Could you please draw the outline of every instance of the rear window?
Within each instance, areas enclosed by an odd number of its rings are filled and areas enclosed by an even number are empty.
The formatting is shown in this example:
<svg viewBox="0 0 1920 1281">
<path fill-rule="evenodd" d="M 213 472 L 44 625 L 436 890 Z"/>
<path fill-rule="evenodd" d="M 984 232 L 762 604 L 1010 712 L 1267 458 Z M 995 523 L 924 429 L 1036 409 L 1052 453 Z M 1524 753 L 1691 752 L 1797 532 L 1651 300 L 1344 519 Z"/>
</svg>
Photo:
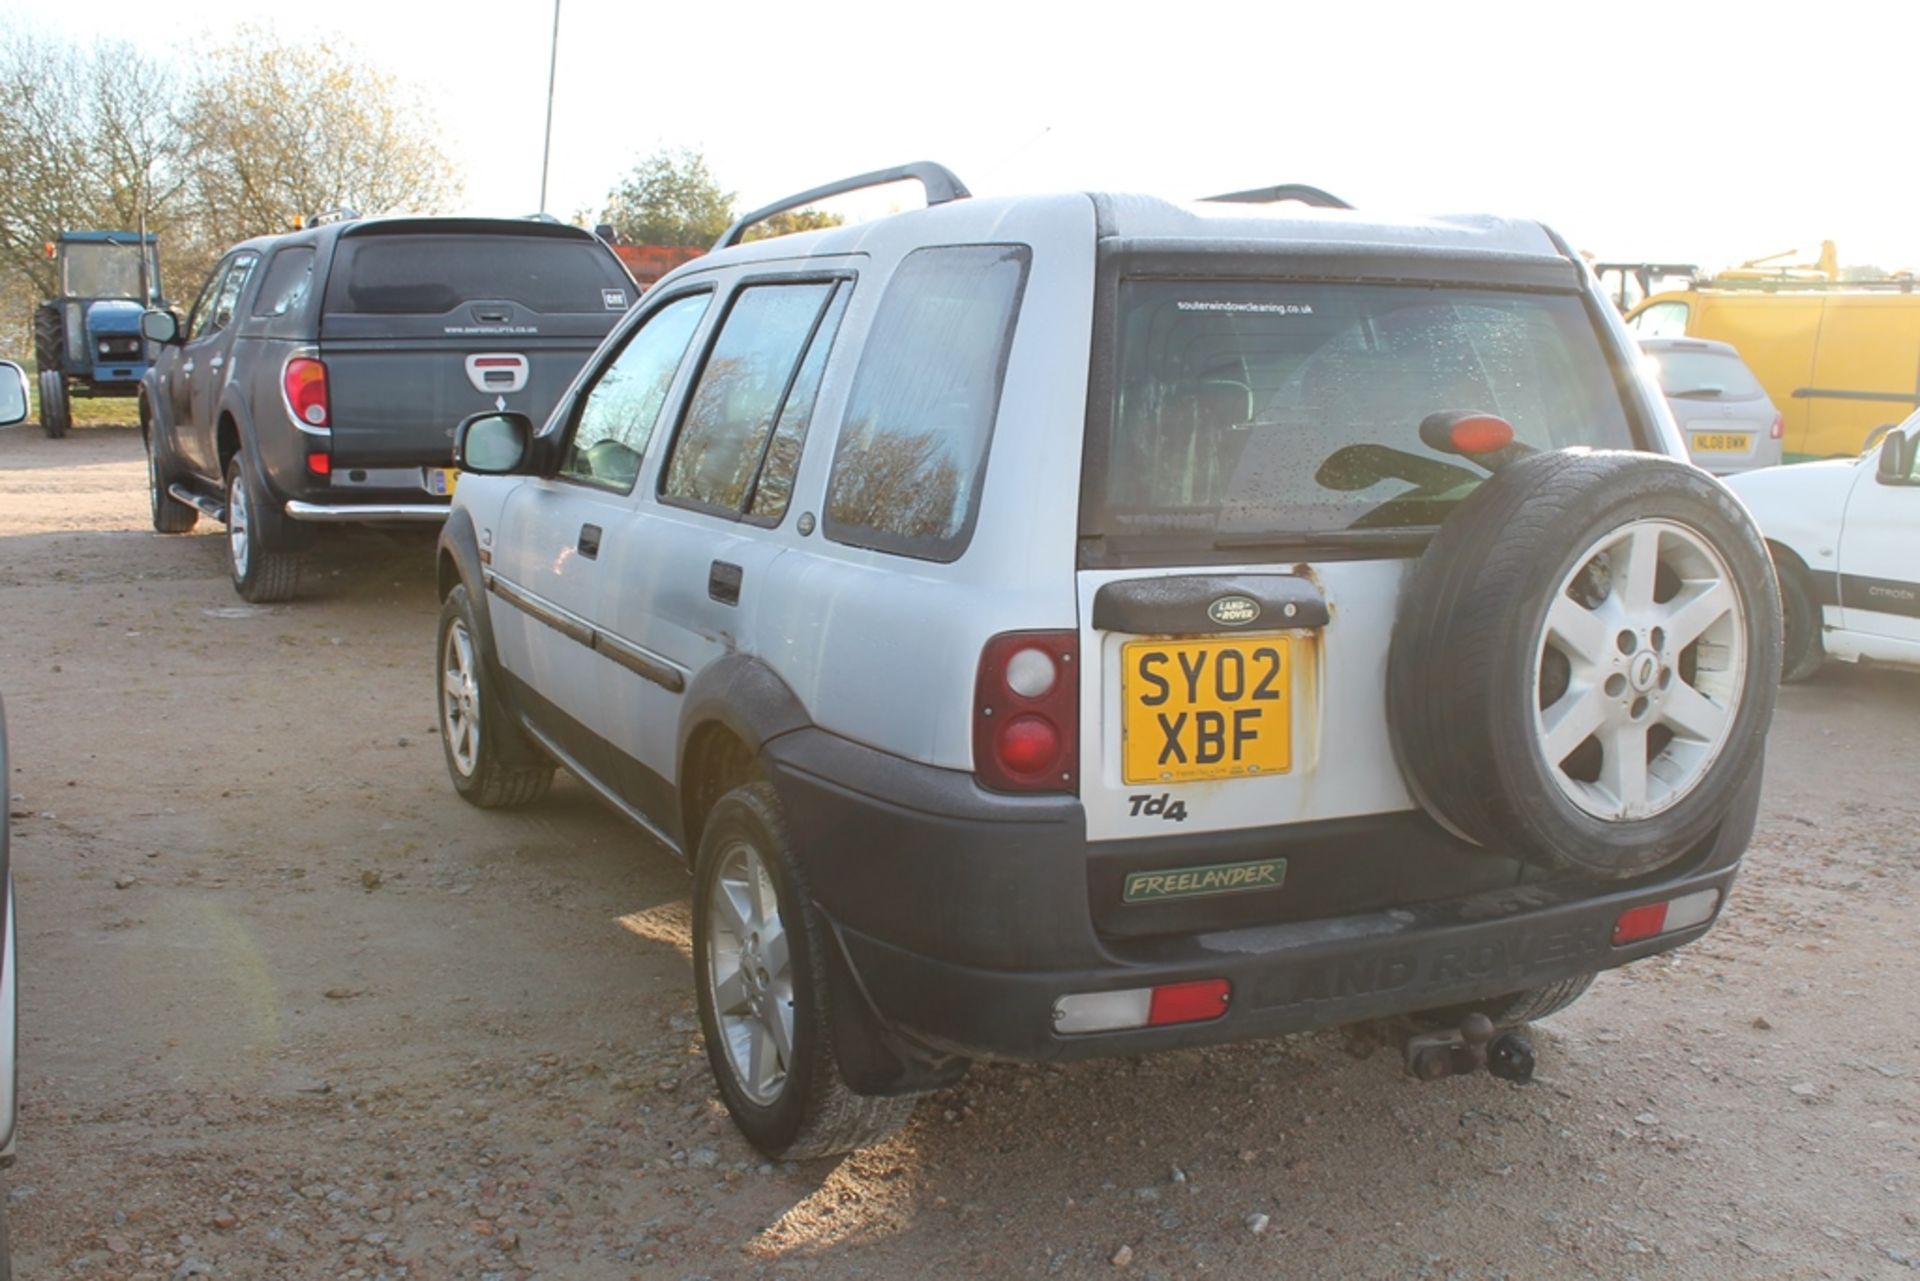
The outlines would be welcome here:
<svg viewBox="0 0 1920 1281">
<path fill-rule="evenodd" d="M 1648 351 L 1648 357 L 1654 364 L 1663 393 L 1670 397 L 1741 400 L 1758 398 L 1764 395 L 1764 390 L 1744 363 L 1736 355 L 1705 349 L 1676 349 Z"/>
<path fill-rule="evenodd" d="M 1115 381 L 1104 449 L 1090 449 L 1088 534 L 1104 536 L 1117 548 L 1215 550 L 1295 537 L 1432 526 L 1477 486 L 1487 473 L 1464 458 L 1430 451 L 1417 435 L 1422 418 L 1441 411 L 1487 411 L 1511 422 L 1517 439 L 1541 449 L 1575 446 L 1630 449 L 1634 443 L 1619 393 L 1585 308 L 1578 296 L 1392 285 L 1131 280 L 1120 285 Z"/>
<path fill-rule="evenodd" d="M 544 314 L 624 312 L 634 296 L 632 283 L 609 252 L 594 242 L 521 235 L 405 235 L 344 237 L 339 243 L 327 290 L 326 311 L 333 314 L 440 315 L 473 301 L 510 301 Z"/>
</svg>

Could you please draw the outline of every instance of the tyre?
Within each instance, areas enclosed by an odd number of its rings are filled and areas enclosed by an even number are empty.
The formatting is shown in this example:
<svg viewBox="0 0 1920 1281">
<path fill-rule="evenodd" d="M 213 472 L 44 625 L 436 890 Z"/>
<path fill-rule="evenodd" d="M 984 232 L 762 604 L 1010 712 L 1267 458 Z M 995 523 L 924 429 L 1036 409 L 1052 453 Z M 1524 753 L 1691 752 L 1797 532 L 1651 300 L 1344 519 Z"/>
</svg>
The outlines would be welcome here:
<svg viewBox="0 0 1920 1281">
<path fill-rule="evenodd" d="M 195 527 L 199 514 L 198 510 L 173 498 L 168 492 L 174 473 L 162 456 L 164 446 L 156 435 L 146 398 L 142 396 L 139 403 L 141 420 L 146 448 L 147 476 L 152 524 L 157 532 L 170 534 L 187 533 Z"/>
<path fill-rule="evenodd" d="M 1597 977 L 1593 972 L 1536 988 L 1528 989 L 1481 1001 L 1422 1012 L 1410 1017 L 1421 1027 L 1454 1029 L 1470 1014 L 1483 1013 L 1499 1028 L 1513 1027 L 1543 1019 L 1565 1010 L 1587 992 Z"/>
<path fill-rule="evenodd" d="M 37 376 L 40 401 L 39 418 L 46 436 L 53 439 L 64 438 L 71 424 L 71 410 L 63 375 L 56 369 L 42 369 Z"/>
<path fill-rule="evenodd" d="M 551 765 L 529 765 L 510 760 L 504 748 L 510 735 L 524 759 L 535 754 L 500 708 L 491 691 L 473 608 L 464 585 L 456 585 L 443 603 L 438 626 L 438 701 L 441 736 L 448 772 L 460 797 L 481 808 L 505 808 L 529 803 L 545 796 L 555 772 Z"/>
<path fill-rule="evenodd" d="M 1825 661 L 1821 607 L 1815 600 L 1805 571 L 1791 562 L 1777 562 L 1777 577 L 1783 616 L 1783 654 L 1782 681 L 1790 683 L 1806 680 L 1816 673 Z"/>
<path fill-rule="evenodd" d="M 42 371 L 61 370 L 65 362 L 65 337 L 64 324 L 58 304 L 48 300 L 36 307 L 33 320 L 36 368 Z"/>
<path fill-rule="evenodd" d="M 243 454 L 236 454 L 229 462 L 226 475 L 226 520 L 230 575 L 238 595 L 252 603 L 275 603 L 291 600 L 297 588 L 301 562 L 299 553 L 275 546 L 267 511 L 248 475 Z"/>
<path fill-rule="evenodd" d="M 823 950 L 832 944 L 814 909 L 788 840 L 777 797 L 769 784 L 757 781 L 736 788 L 721 797 L 706 821 L 696 861 L 693 900 L 693 947 L 697 1002 L 709 1062 L 724 1101 L 737 1126 L 755 1147 L 772 1158 L 801 1159 L 841 1154 L 877 1142 L 905 1125 L 917 1101 L 913 1096 L 876 1097 L 856 1094 L 844 1083 L 830 1035 L 833 1001 L 857 998 L 835 990 Z"/>
<path fill-rule="evenodd" d="M 1406 582 L 1388 661 L 1388 710 L 1397 752 L 1412 792 L 1442 825 L 1495 853 L 1601 878 L 1626 878 L 1658 869 L 1704 839 L 1729 813 L 1741 785 L 1761 757 L 1780 672 L 1780 606 L 1770 559 L 1750 517 L 1726 489 L 1702 472 L 1663 457 L 1625 452 L 1558 451 L 1525 458 L 1490 477 L 1444 522 Z"/>
</svg>

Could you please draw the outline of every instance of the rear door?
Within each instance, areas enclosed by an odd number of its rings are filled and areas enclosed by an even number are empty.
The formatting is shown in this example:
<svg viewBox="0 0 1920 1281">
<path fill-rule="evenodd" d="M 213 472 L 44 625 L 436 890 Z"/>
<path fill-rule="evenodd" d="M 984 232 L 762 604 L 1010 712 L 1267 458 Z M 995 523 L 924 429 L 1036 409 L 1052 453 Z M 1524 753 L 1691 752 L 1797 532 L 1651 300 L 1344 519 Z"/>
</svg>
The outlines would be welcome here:
<svg viewBox="0 0 1920 1281">
<path fill-rule="evenodd" d="M 1810 413 L 1806 452 L 1814 457 L 1857 456 L 1874 428 L 1903 420 L 1915 407 L 1920 389 L 1920 299 L 1900 294 L 1868 295 L 1836 295 L 1827 300 L 1819 335 L 1811 385 L 1806 392 Z"/>
<path fill-rule="evenodd" d="M 750 279 L 734 290 L 702 361 L 656 484 L 624 517 L 611 548 L 612 587 L 603 599 L 603 621 L 612 662 L 600 668 L 602 702 L 612 715 L 612 738 L 621 758 L 624 792 L 633 804 L 670 821 L 684 689 L 709 665 L 734 649 L 757 650 L 759 612 L 769 596 L 771 570 L 785 543 L 773 531 L 782 524 L 825 364 L 854 283 L 845 273 Z"/>
<path fill-rule="evenodd" d="M 1812 401 L 1796 393 L 1812 384 L 1815 348 L 1825 301 L 1817 295 L 1716 294 L 1703 292 L 1697 298 L 1687 332 L 1691 336 L 1728 343 L 1736 349 L 1783 416 L 1783 442 L 1788 462 L 1816 456 L 1809 441 Z"/>
<path fill-rule="evenodd" d="M 483 223 L 443 224 L 411 221 L 362 224 L 341 234 L 329 272 L 320 329 L 321 356 L 328 369 L 334 470 L 446 468 L 450 459 L 453 428 L 464 416 L 489 409 L 519 411 L 543 423 L 587 358 L 634 301 L 634 285 L 604 245 L 585 234 L 532 223 L 491 230 Z"/>
<path fill-rule="evenodd" d="M 1429 413 L 1464 409 L 1500 415 L 1536 447 L 1635 445 L 1590 315 L 1578 295 L 1382 284 L 1184 279 L 1145 275 L 1119 280 L 1111 333 L 1111 386 L 1095 384 L 1081 506 L 1082 799 L 1096 856 L 1092 889 L 1096 916 L 1110 933 L 1150 932 L 1355 909 L 1385 894 L 1407 901 L 1458 891 L 1499 870 L 1418 817 L 1395 760 L 1385 705 L 1385 670 L 1403 576 L 1431 528 L 1486 475 L 1464 459 L 1427 450 L 1417 429 Z M 1289 889 L 1286 895 L 1220 894 L 1204 887 L 1231 882 L 1233 889 Z"/>
<path fill-rule="evenodd" d="M 231 255 L 218 284 L 204 304 L 204 316 L 196 315 L 179 369 L 187 398 L 184 438 L 188 456 L 195 468 L 213 476 L 218 473 L 215 421 L 222 393 L 229 379 L 240 302 L 259 257 L 257 252 L 246 250 Z"/>
</svg>

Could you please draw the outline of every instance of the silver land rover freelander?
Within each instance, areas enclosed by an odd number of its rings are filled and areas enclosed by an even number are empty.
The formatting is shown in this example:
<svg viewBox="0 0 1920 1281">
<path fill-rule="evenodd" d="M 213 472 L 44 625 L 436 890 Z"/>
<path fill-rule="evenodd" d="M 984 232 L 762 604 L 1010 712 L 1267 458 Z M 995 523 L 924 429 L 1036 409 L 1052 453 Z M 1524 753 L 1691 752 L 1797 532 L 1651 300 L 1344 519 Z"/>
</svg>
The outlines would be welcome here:
<svg viewBox="0 0 1920 1281">
<path fill-rule="evenodd" d="M 942 166 L 917 164 L 830 184 L 748 215 L 709 254 L 669 274 L 618 324 L 543 424 L 515 412 L 474 415 L 457 432 L 460 481 L 440 544 L 437 676 L 447 765 L 459 794 L 484 807 L 535 801 L 560 765 L 690 865 L 694 970 L 705 1043 L 723 1098 L 745 1135 L 770 1155 L 829 1154 L 874 1141 L 974 1059 L 1068 1060 L 1263 1037 L 1364 1020 L 1393 1020 L 1416 1075 L 1532 1069 L 1521 1025 L 1575 1000 L 1596 973 L 1699 939 L 1719 914 L 1752 829 L 1780 661 L 1780 610 L 1766 550 L 1741 504 L 1686 457 L 1667 407 L 1589 271 L 1547 227 L 1492 217 L 1374 219 L 1311 187 L 1276 187 L 1198 202 L 1084 192 L 977 200 Z M 742 243 L 751 223 L 835 194 L 912 177 L 929 206 L 867 223 Z"/>
</svg>

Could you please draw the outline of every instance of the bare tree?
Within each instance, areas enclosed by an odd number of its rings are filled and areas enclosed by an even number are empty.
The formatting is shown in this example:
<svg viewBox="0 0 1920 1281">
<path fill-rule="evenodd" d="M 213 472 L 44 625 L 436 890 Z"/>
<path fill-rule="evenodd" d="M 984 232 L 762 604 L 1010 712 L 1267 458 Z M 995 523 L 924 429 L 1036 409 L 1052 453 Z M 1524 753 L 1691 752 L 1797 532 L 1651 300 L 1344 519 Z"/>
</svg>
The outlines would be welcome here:
<svg viewBox="0 0 1920 1281">
<path fill-rule="evenodd" d="M 347 207 L 363 214 L 438 211 L 457 198 L 460 186 L 413 93 L 349 48 L 283 44 L 259 29 L 243 29 L 233 43 L 210 54 L 205 73 L 188 94 L 178 124 L 188 148 L 185 196 L 196 236 L 219 248 L 249 237 L 287 229 L 294 216 Z"/>
</svg>

